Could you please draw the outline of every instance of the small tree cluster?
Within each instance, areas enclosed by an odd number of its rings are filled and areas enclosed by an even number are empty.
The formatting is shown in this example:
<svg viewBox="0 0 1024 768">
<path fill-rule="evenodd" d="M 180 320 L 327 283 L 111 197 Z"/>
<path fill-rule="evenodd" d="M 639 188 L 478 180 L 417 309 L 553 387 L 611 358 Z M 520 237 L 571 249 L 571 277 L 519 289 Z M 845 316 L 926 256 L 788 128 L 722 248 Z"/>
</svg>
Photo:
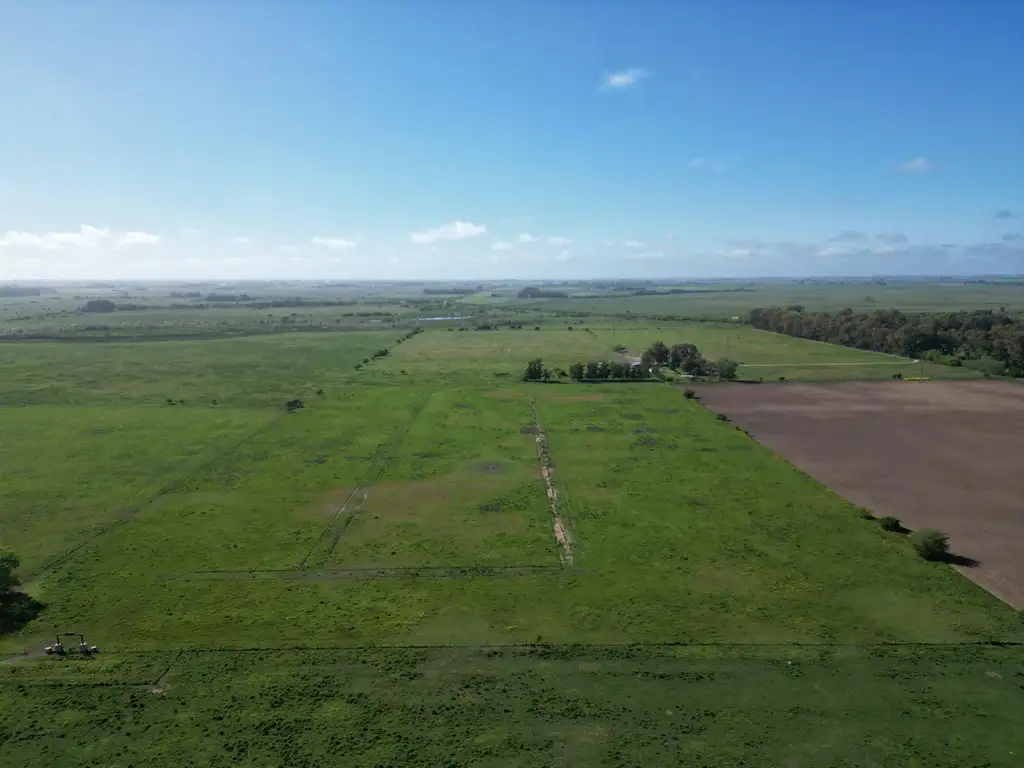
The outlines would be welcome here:
<svg viewBox="0 0 1024 768">
<path fill-rule="evenodd" d="M 300 399 L 294 399 L 286 402 L 285 406 L 288 412 L 292 413 L 296 411 L 305 407 L 303 401 Z"/>
<path fill-rule="evenodd" d="M 714 378 L 731 380 L 737 377 L 739 363 L 723 357 L 716 362 L 708 361 L 694 344 L 682 343 L 669 347 L 659 340 L 642 353 L 641 360 L 646 364 L 656 366 L 666 366 L 673 370 L 695 378 Z"/>
<path fill-rule="evenodd" d="M 547 382 L 552 380 L 554 373 L 545 367 L 541 358 L 537 358 L 528 362 L 522 380 L 535 382 L 540 381 Z"/>
<path fill-rule="evenodd" d="M 593 381 L 612 380 L 645 380 L 651 377 L 650 367 L 646 365 L 640 365 L 634 366 L 627 362 L 613 361 L 589 361 L 585 363 L 578 362 L 571 365 L 569 369 L 569 375 L 573 380 L 580 381 L 589 380 Z"/>
</svg>

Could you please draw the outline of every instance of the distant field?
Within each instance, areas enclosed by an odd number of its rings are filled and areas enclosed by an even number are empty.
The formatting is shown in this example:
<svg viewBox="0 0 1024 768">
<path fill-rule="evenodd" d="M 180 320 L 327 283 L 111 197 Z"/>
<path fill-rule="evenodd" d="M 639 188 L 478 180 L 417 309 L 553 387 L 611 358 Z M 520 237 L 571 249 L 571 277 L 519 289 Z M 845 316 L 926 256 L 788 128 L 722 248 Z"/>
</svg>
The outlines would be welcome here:
<svg viewBox="0 0 1024 768">
<path fill-rule="evenodd" d="M 392 347 L 405 330 L 327 334 L 292 334 L 282 337 L 249 337 L 236 339 L 151 342 L 23 343 L 0 345 L 0 405 L 137 404 L 161 405 L 169 398 L 194 406 L 211 406 L 214 399 L 221 405 L 282 405 L 286 399 L 314 394 L 317 389 L 333 387 L 352 381 L 355 364 L 378 349 Z"/>
<path fill-rule="evenodd" d="M 793 380 L 843 380 L 890 379 L 899 372 L 906 377 L 923 375 L 930 378 L 970 379 L 982 377 L 977 371 L 926 362 L 922 364 L 895 356 L 828 344 L 757 330 L 741 324 L 677 323 L 649 321 L 634 321 L 623 325 L 596 324 L 591 328 L 598 338 L 611 346 L 626 346 L 629 355 L 638 356 L 655 341 L 661 341 L 670 346 L 676 343 L 693 343 L 709 359 L 728 358 L 742 363 L 739 372 L 741 377 L 774 380 L 781 377 Z"/>
<path fill-rule="evenodd" d="M 861 282 L 845 283 L 781 282 L 767 281 L 742 284 L 743 292 L 736 291 L 737 283 L 707 284 L 681 286 L 693 292 L 683 294 L 651 296 L 612 296 L 605 298 L 583 298 L 524 300 L 509 298 L 508 303 L 549 311 L 574 311 L 600 315 L 671 315 L 690 318 L 724 319 L 734 315 L 740 316 L 756 307 L 803 305 L 810 311 L 826 310 L 835 311 L 848 307 L 858 311 L 895 308 L 907 312 L 938 312 L 962 309 L 1006 309 L 1016 312 L 1024 312 L 1024 291 L 1021 286 L 1010 283 L 973 284 L 919 281 L 893 282 L 883 285 Z"/>
</svg>

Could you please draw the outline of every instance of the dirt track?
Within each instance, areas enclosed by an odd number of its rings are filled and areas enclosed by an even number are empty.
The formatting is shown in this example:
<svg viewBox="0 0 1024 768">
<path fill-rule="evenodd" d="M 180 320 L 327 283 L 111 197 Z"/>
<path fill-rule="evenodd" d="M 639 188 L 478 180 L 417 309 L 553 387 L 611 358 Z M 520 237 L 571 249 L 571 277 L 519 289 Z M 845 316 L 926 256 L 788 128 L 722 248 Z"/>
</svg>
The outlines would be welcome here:
<svg viewBox="0 0 1024 768">
<path fill-rule="evenodd" d="M 959 567 L 964 574 L 1011 605 L 1024 609 L 1024 386 L 1007 382 L 965 381 L 961 382 L 863 382 L 812 384 L 707 385 L 694 387 L 706 407 L 729 418 L 797 466 L 853 502 L 881 515 L 897 516 L 911 529 L 930 525 L 949 533 L 953 554 L 978 561 L 975 567 Z"/>
</svg>

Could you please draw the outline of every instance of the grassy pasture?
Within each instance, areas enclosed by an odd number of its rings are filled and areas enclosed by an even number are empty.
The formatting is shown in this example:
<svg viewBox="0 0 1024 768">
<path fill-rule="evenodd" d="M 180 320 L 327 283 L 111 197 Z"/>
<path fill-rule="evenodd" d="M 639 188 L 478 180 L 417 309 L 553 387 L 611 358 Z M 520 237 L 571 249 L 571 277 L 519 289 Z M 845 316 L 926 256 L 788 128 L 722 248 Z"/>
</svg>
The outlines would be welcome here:
<svg viewBox="0 0 1024 768">
<path fill-rule="evenodd" d="M 664 327 L 581 330 L 426 331 L 397 346 L 393 332 L 133 344 L 4 346 L 0 399 L 3 542 L 37 564 L 67 552 L 67 559 L 27 585 L 49 606 L 39 619 L 0 644 L 5 653 L 40 647 L 55 631 L 80 630 L 105 650 L 95 662 L 39 660 L 0 665 L 0 764 L 25 765 L 524 765 L 740 765 L 1016 766 L 1024 730 L 1021 646 L 1024 628 L 1016 614 L 944 565 L 926 563 L 840 498 L 668 385 L 526 385 L 518 380 L 527 358 L 542 357 L 550 366 L 610 356 L 615 343 L 695 341 L 710 357 L 732 330 L 680 326 L 695 336 L 677 338 Z M 534 401 L 552 458 L 560 508 L 574 538 L 574 567 L 560 568 L 531 425 Z M 782 337 L 729 337 L 729 345 L 776 365 L 808 355 L 864 355 Z M 353 364 L 385 345 L 393 352 L 356 372 Z M 299 395 L 308 407 L 288 416 L 282 402 Z M 133 513 L 118 526 L 103 528 L 125 508 Z M 172 395 L 188 405 L 162 405 Z"/>
<path fill-rule="evenodd" d="M 354 364 L 379 349 L 393 346 L 404 330 L 326 334 L 292 334 L 282 337 L 255 337 L 194 341 L 73 343 L 29 343 L 0 345 L 0 405 L 162 405 L 169 398 L 190 404 L 240 406 L 277 407 L 290 398 L 312 396 L 318 388 L 333 390 L 355 380 Z"/>
<path fill-rule="evenodd" d="M 0 751 L 9 764 L 33 768 L 55 765 L 110 765 L 185 766 L 232 765 L 313 768 L 327 764 L 346 766 L 612 766 L 697 765 L 719 768 L 748 764 L 763 766 L 958 766 L 979 764 L 1014 766 L 1022 745 L 1018 681 L 1024 669 L 1020 650 L 936 648 L 859 650 L 718 648 L 539 648 L 531 649 L 379 649 L 167 655 L 105 659 L 95 664 L 36 664 L 4 669 L 0 694 L 0 727 L 6 737 Z"/>
<path fill-rule="evenodd" d="M 438 390 L 428 394 L 420 411 L 376 483 L 368 488 L 331 562 L 338 566 L 384 567 L 558 564 L 532 431 L 524 434 L 522 428 L 532 422 L 525 396 L 514 400 L 483 397 L 479 392 Z"/>
</svg>

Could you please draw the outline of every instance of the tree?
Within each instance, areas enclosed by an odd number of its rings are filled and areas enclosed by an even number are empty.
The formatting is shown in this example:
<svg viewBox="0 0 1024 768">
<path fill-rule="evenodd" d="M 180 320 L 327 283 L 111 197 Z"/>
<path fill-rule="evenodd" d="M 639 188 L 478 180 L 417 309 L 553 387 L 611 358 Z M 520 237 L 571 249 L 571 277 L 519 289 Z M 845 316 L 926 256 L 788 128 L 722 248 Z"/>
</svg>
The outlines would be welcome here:
<svg viewBox="0 0 1024 768">
<path fill-rule="evenodd" d="M 578 381 L 583 381 L 585 370 L 584 364 L 580 362 L 576 362 L 571 365 L 569 369 L 569 374 L 572 379 Z"/>
<path fill-rule="evenodd" d="M 653 363 L 659 365 L 664 365 L 668 363 L 670 358 L 670 350 L 662 341 L 655 341 L 647 351 L 650 353 L 650 357 Z"/>
<path fill-rule="evenodd" d="M 20 565 L 20 560 L 14 553 L 8 550 L 0 550 L 0 595 L 4 595 L 15 587 L 19 586 L 20 582 L 15 574 L 15 572 Z"/>
<path fill-rule="evenodd" d="M 94 299 L 86 302 L 86 303 L 83 307 L 83 312 L 96 313 L 107 313 L 116 311 L 116 306 L 113 301 L 105 299 Z"/>
<path fill-rule="evenodd" d="M 294 399 L 286 402 L 285 406 L 288 412 L 292 413 L 296 411 L 305 407 L 303 401 L 300 399 Z"/>
<path fill-rule="evenodd" d="M 588 361 L 586 364 L 586 379 L 596 380 L 600 378 L 601 366 L 600 362 L 596 361 Z"/>
<path fill-rule="evenodd" d="M 542 358 L 538 358 L 528 362 L 523 378 L 524 381 L 539 381 L 543 379 L 544 369 Z"/>
<path fill-rule="evenodd" d="M 734 380 L 737 378 L 737 374 L 739 363 L 725 358 L 723 358 L 717 361 L 716 365 L 718 372 L 719 378 L 725 380 Z"/>
<path fill-rule="evenodd" d="M 26 594 L 17 590 L 20 582 L 16 575 L 16 571 L 20 564 L 20 560 L 13 552 L 0 549 L 0 634 L 5 634 L 16 630 L 36 617 L 43 608 L 43 604 Z"/>
<path fill-rule="evenodd" d="M 948 535 L 931 528 L 922 528 L 910 535 L 911 542 L 918 554 L 925 560 L 934 561 L 943 559 L 949 551 Z"/>
<path fill-rule="evenodd" d="M 678 370 L 683 367 L 687 361 L 697 359 L 701 357 L 698 349 L 695 345 L 687 343 L 673 345 L 669 351 L 669 356 L 668 363 L 670 368 L 674 370 Z"/>
</svg>

